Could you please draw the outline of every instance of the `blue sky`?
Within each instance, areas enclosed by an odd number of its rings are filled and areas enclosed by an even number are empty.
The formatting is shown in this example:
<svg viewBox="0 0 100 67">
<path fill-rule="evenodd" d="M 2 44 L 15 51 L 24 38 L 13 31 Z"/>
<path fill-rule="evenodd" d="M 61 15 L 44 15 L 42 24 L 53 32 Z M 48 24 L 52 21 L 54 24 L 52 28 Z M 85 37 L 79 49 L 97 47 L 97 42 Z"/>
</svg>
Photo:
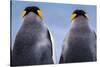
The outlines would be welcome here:
<svg viewBox="0 0 100 67">
<path fill-rule="evenodd" d="M 22 15 L 22 12 L 25 7 L 30 6 L 38 6 L 41 10 L 43 14 L 44 24 L 45 22 L 48 26 L 53 36 L 55 41 L 56 53 L 56 59 L 58 63 L 60 57 L 61 51 L 62 46 L 64 38 L 69 30 L 70 28 L 71 23 L 70 21 L 70 17 L 73 11 L 77 9 L 82 9 L 86 11 L 89 17 L 89 22 L 92 29 L 96 31 L 96 6 L 92 5 L 80 5 L 66 4 L 50 3 L 36 2 L 20 1 L 13 1 L 12 4 L 12 45 L 14 42 L 16 34 L 20 27 L 22 23 L 22 19 L 23 19 L 21 15 Z"/>
</svg>

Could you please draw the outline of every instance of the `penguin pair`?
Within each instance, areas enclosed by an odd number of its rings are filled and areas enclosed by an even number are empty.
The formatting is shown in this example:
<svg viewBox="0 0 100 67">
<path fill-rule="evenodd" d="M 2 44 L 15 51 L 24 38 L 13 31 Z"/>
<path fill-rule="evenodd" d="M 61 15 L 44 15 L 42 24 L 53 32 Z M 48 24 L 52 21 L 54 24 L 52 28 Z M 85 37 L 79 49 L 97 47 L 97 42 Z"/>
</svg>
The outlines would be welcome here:
<svg viewBox="0 0 100 67">
<path fill-rule="evenodd" d="M 54 64 L 53 53 L 53 47 L 52 49 L 53 44 L 52 37 L 50 32 L 47 26 L 43 22 L 43 18 L 41 10 L 38 7 L 34 6 L 29 6 L 31 7 L 26 7 L 23 12 L 22 17 L 23 15 L 23 23 L 21 27 L 16 36 L 16 37 L 11 57 L 11 66 L 18 66 L 35 65 L 50 64 Z M 86 12 L 85 12 L 82 10 L 75 10 L 73 13 L 71 18 L 72 26 L 69 32 L 69 33 L 65 39 L 63 44 L 62 53 L 60 58 L 60 62 L 58 63 L 63 63 L 78 62 L 95 61 L 96 61 L 96 38 L 95 34 L 90 28 L 88 24 L 88 18 Z"/>
</svg>

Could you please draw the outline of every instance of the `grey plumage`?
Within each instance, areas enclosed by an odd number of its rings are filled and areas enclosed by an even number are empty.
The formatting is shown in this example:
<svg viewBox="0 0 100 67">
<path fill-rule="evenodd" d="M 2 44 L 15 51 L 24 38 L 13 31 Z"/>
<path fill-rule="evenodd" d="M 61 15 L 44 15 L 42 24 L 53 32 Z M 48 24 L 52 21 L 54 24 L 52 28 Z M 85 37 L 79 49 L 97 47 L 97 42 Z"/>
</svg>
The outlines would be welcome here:
<svg viewBox="0 0 100 67">
<path fill-rule="evenodd" d="M 91 27 L 90 29 L 89 24 L 88 19 L 81 15 L 79 15 L 79 17 L 78 15 L 72 23 L 71 29 L 70 30 L 66 37 L 65 37 L 63 45 L 62 52 L 59 63 L 66 63 L 79 62 L 83 62 L 96 61 L 96 33 L 95 35 L 93 30 L 91 30 Z"/>
<path fill-rule="evenodd" d="M 33 16 L 30 12 L 29 14 L 27 14 L 24 18 L 23 24 L 22 25 L 18 33 L 17 33 L 13 49 L 12 56 L 12 61 L 11 65 L 14 66 L 18 66 L 33 65 L 48 64 L 53 64 L 52 53 L 52 44 L 50 38 L 51 40 L 50 36 L 49 31 L 44 24 L 40 17 L 34 13 L 33 12 Z"/>
</svg>

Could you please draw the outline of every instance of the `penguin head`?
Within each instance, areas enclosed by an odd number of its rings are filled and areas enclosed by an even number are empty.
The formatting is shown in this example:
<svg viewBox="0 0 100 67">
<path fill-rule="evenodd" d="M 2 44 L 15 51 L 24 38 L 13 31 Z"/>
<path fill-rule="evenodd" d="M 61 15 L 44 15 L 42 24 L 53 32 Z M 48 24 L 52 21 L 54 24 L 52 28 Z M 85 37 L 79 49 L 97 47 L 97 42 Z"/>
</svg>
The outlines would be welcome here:
<svg viewBox="0 0 100 67">
<path fill-rule="evenodd" d="M 84 10 L 80 10 L 78 9 L 76 10 L 72 13 L 71 20 L 72 21 L 76 19 L 77 17 L 82 16 L 87 19 L 88 19 L 88 17 L 85 11 Z"/>
<path fill-rule="evenodd" d="M 22 15 L 24 17 L 30 13 L 38 15 L 42 20 L 42 13 L 40 9 L 36 6 L 28 6 L 30 7 L 26 7 L 23 12 Z"/>
</svg>

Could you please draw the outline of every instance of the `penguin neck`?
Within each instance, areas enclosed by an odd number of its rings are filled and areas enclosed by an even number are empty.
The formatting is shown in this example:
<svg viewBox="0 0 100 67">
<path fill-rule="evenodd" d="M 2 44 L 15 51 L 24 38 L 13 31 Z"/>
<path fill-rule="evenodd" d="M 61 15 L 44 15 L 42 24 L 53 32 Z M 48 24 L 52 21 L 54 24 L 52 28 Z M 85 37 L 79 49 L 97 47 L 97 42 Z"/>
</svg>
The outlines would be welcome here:
<svg viewBox="0 0 100 67">
<path fill-rule="evenodd" d="M 89 27 L 88 21 L 89 20 L 83 17 L 84 16 L 80 16 L 76 18 L 72 23 L 72 28 L 78 28 L 85 27 Z"/>
<path fill-rule="evenodd" d="M 39 30 L 41 30 L 39 29 L 44 27 L 44 23 L 43 23 L 42 19 L 38 18 L 40 17 L 36 15 L 32 15 L 28 14 L 30 15 L 25 16 L 23 21 L 23 25 L 22 23 L 23 27 L 24 27 L 28 29 L 32 29 L 35 30 L 35 29 Z"/>
<path fill-rule="evenodd" d="M 41 18 L 37 15 L 34 13 L 33 12 L 33 16 L 30 12 L 28 15 L 24 17 L 24 24 L 28 24 L 26 25 L 30 24 L 35 25 L 39 24 L 43 24 L 43 22 Z"/>
</svg>

